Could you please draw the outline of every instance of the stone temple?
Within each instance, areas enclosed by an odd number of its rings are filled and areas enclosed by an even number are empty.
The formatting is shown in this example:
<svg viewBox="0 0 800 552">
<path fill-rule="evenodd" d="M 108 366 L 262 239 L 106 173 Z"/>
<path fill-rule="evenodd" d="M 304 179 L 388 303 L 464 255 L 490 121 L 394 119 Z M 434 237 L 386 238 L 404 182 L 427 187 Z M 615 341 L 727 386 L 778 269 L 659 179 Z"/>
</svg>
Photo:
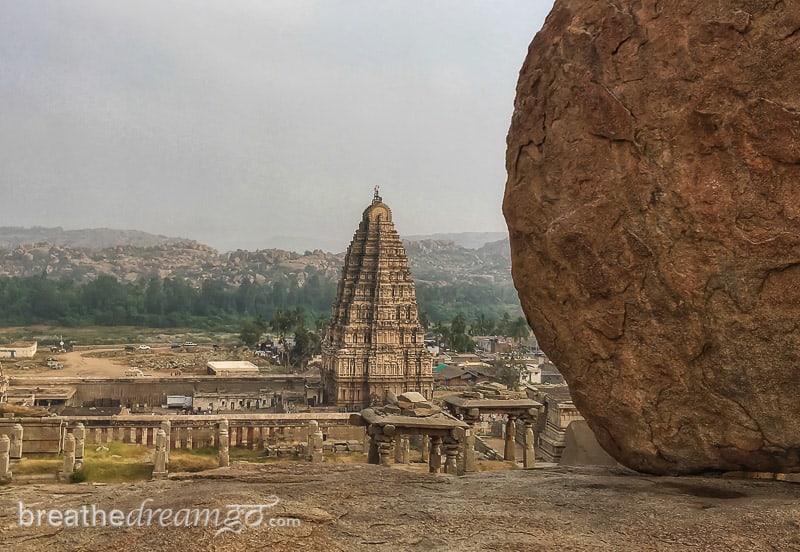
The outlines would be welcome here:
<svg viewBox="0 0 800 552">
<path fill-rule="evenodd" d="M 425 347 L 423 330 L 419 322 L 414 283 L 412 279 L 405 250 L 393 224 L 391 210 L 382 200 L 376 188 L 372 203 L 365 210 L 359 226 L 347 251 L 328 330 L 323 346 L 322 361 L 323 398 L 326 403 L 348 410 L 355 410 L 382 402 L 389 392 L 398 395 L 406 391 L 416 391 L 431 399 L 433 386 L 432 357 Z"/>
</svg>

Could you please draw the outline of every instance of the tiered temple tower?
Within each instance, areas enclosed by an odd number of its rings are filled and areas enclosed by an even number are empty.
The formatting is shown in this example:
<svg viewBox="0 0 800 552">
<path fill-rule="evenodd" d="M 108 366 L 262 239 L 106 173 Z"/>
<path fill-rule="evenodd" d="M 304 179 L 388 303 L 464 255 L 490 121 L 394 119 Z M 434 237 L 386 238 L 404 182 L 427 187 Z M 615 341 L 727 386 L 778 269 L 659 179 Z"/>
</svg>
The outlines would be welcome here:
<svg viewBox="0 0 800 552">
<path fill-rule="evenodd" d="M 412 279 L 405 250 L 393 224 L 391 210 L 382 200 L 376 187 L 372 203 L 363 213 L 362 220 L 347 251 L 329 326 L 323 346 L 322 361 L 322 375 L 325 403 L 354 410 L 383 401 L 387 390 L 397 394 L 407 391 L 417 391 L 432 399 L 433 380 L 432 371 L 432 356 L 425 347 L 423 330 L 419 322 L 414 283 Z"/>
</svg>

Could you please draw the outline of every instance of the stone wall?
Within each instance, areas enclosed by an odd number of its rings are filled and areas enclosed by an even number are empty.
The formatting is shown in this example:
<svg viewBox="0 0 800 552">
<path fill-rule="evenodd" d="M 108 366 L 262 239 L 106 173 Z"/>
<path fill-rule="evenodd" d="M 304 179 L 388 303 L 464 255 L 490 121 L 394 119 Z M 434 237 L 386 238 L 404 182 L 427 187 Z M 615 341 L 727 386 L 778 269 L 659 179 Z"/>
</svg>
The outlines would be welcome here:
<svg viewBox="0 0 800 552">
<path fill-rule="evenodd" d="M 61 449 L 62 429 L 64 425 L 64 420 L 58 417 L 39 418 L 31 417 L 7 418 L 0 419 L 0 435 L 12 436 L 14 426 L 19 423 L 23 428 L 22 448 L 23 454 L 28 453 L 58 453 Z"/>
<path fill-rule="evenodd" d="M 252 394 L 256 397 L 262 389 L 274 393 L 288 393 L 298 397 L 306 397 L 306 377 L 292 375 L 241 377 L 229 378 L 216 376 L 174 377 L 79 378 L 11 377 L 10 386 L 28 387 L 40 385 L 45 386 L 68 385 L 77 389 L 73 400 L 76 405 L 109 406 L 117 404 L 159 406 L 166 404 L 168 395 L 178 395 L 193 396 L 197 393 L 215 393 L 221 390 L 235 394 Z"/>
</svg>

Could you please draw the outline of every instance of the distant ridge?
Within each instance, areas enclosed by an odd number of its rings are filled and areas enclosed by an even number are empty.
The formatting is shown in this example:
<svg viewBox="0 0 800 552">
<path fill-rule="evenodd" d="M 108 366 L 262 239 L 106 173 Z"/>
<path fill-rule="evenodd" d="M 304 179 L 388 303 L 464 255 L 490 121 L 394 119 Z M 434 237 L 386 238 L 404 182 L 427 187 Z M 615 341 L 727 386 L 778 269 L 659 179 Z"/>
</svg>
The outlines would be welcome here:
<svg viewBox="0 0 800 552">
<path fill-rule="evenodd" d="M 332 253 L 319 249 L 297 252 L 279 249 L 238 250 L 224 253 L 196 241 L 157 235 L 133 230 L 95 229 L 73 230 L 37 227 L 30 228 L 0 227 L 0 277 L 28 277 L 45 273 L 54 278 L 65 278 L 78 281 L 91 281 L 104 273 L 128 282 L 154 277 L 165 278 L 184 278 L 198 285 L 209 278 L 236 285 L 246 281 L 263 283 L 291 279 L 302 281 L 314 273 L 331 282 L 340 278 L 344 252 Z M 502 233 L 471 233 L 471 235 L 457 234 L 436 234 L 444 239 L 403 240 L 415 281 L 439 286 L 460 282 L 507 285 L 511 282 L 509 238 Z M 481 246 L 474 249 L 458 245 L 452 238 L 471 245 L 481 242 Z M 498 236 L 502 239 L 485 243 L 484 239 Z"/>
<path fill-rule="evenodd" d="M 0 248 L 11 249 L 21 245 L 31 245 L 39 243 L 46 243 L 59 246 L 84 249 L 101 249 L 121 246 L 144 247 L 151 247 L 184 243 L 197 244 L 196 240 L 154 234 L 137 230 L 126 230 L 107 228 L 97 228 L 70 230 L 65 230 L 61 227 L 10 227 L 0 227 Z M 506 232 L 464 232 L 462 233 L 439 233 L 424 235 L 400 236 L 404 242 L 428 241 L 449 242 L 466 249 L 477 250 L 489 244 L 504 240 L 508 237 Z M 346 249 L 346 243 L 329 238 L 317 239 L 300 236 L 276 236 L 267 240 L 270 249 L 279 249 L 301 253 L 316 250 L 341 253 Z"/>
<path fill-rule="evenodd" d="M 401 236 L 405 242 L 414 241 L 433 240 L 440 241 L 451 241 L 457 245 L 469 249 L 479 249 L 488 243 L 497 242 L 507 238 L 508 232 L 463 232 L 461 233 L 439 233 L 424 235 L 417 235 Z"/>
<path fill-rule="evenodd" d="M 0 227 L 0 247 L 12 248 L 25 244 L 45 243 L 67 247 L 89 249 L 100 249 L 121 246 L 150 247 L 180 243 L 195 243 L 194 240 L 157 235 L 135 230 L 124 230 L 105 228 L 82 229 L 76 230 L 65 230 L 61 227 L 47 227 L 35 226 L 30 228 L 22 227 Z"/>
</svg>

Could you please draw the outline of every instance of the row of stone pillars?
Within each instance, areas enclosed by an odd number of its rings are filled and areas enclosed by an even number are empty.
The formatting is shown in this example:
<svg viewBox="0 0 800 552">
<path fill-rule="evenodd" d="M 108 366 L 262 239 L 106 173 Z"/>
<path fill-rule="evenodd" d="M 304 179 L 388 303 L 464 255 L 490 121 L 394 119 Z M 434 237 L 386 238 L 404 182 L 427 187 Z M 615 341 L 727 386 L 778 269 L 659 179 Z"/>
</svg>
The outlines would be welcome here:
<svg viewBox="0 0 800 552">
<path fill-rule="evenodd" d="M 73 472 L 83 467 L 84 455 L 87 431 L 83 423 L 78 423 L 72 431 L 63 436 L 62 450 L 64 455 L 62 468 L 59 472 L 59 479 L 67 480 Z M 138 428 L 143 431 L 144 443 L 147 443 L 148 429 L 152 429 L 155 448 L 153 478 L 165 478 L 168 472 L 172 427 L 170 421 L 166 420 L 157 428 Z M 0 482 L 12 479 L 11 462 L 22 458 L 22 446 L 23 426 L 15 423 L 10 435 L 0 435 Z M 229 450 L 231 442 L 236 442 L 235 428 L 233 436 L 228 421 L 223 419 L 217 424 L 212 438 L 218 448 L 218 463 L 220 467 L 228 466 L 230 462 Z M 323 461 L 323 435 L 316 420 L 309 421 L 308 435 L 308 461 L 317 462 Z M 175 448 L 192 448 L 191 428 L 182 428 L 188 436 L 183 440 L 175 440 Z M 113 431 L 128 432 L 132 439 L 137 428 L 125 427 L 107 428 L 113 436 Z M 95 442 L 109 442 L 97 439 L 102 428 L 94 428 Z M 251 430 L 264 428 L 237 428 Z"/>
<path fill-rule="evenodd" d="M 87 430 L 92 443 L 97 444 L 106 444 L 113 441 L 150 446 L 156 445 L 157 427 L 109 426 L 111 427 L 97 427 Z M 197 436 L 196 431 L 202 431 L 202 428 L 182 427 L 174 427 L 171 433 L 167 432 L 172 447 L 176 449 L 185 449 L 199 448 L 205 446 L 218 447 L 218 432 L 212 429 L 210 436 L 204 430 L 202 436 Z M 266 446 L 272 436 L 273 427 L 251 426 L 229 427 L 228 437 L 230 446 L 242 447 L 255 449 Z"/>
</svg>

